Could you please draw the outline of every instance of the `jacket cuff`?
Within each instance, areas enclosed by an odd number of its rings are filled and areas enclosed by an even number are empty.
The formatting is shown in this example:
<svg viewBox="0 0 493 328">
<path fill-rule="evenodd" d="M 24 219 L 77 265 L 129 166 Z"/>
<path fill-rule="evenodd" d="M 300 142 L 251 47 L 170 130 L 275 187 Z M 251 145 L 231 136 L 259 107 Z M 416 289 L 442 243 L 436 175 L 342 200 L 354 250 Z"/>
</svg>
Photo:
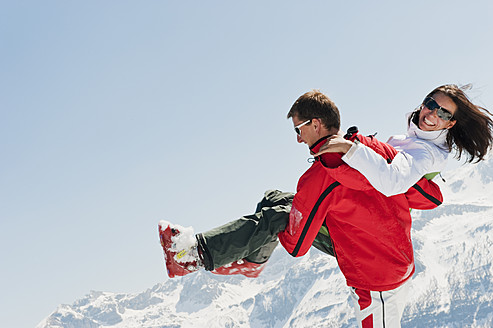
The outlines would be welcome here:
<svg viewBox="0 0 493 328">
<path fill-rule="evenodd" d="M 354 154 L 357 150 L 358 148 L 362 147 L 361 143 L 357 140 L 355 140 L 354 139 L 353 144 L 350 148 L 347 153 L 342 156 L 342 160 L 346 162 L 347 159 L 348 161 L 352 158 Z"/>
</svg>

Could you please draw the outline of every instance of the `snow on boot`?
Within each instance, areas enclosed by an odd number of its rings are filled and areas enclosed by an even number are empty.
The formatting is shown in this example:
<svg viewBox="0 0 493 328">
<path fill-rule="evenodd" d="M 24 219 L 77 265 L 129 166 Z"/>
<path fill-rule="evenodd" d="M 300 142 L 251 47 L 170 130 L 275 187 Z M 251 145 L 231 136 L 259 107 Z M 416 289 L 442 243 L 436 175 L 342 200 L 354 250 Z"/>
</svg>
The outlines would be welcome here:
<svg viewBox="0 0 493 328">
<path fill-rule="evenodd" d="M 176 276 L 183 276 L 187 274 L 198 270 L 201 264 L 197 249 L 197 244 L 192 226 L 187 228 L 162 220 L 159 224 L 159 234 L 162 247 L 164 251 L 164 256 L 168 275 L 171 279 Z"/>
<path fill-rule="evenodd" d="M 223 266 L 211 271 L 212 273 L 222 275 L 230 275 L 241 274 L 247 277 L 252 278 L 257 278 L 262 271 L 265 267 L 267 262 L 261 263 L 261 264 L 250 262 L 245 259 L 242 259 Z"/>
</svg>

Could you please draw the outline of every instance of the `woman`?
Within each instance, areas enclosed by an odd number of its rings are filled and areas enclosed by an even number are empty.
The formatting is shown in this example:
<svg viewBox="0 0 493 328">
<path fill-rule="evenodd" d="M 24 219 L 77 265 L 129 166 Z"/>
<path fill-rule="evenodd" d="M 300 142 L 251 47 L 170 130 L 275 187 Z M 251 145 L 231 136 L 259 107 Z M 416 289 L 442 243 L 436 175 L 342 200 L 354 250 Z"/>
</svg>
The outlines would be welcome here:
<svg viewBox="0 0 493 328">
<path fill-rule="evenodd" d="M 491 112 L 472 103 L 461 88 L 452 84 L 439 86 L 426 96 L 422 104 L 408 117 L 408 131 L 407 136 L 393 136 L 387 143 L 400 152 L 391 163 L 387 163 L 384 159 L 369 148 L 361 144 L 336 136 L 329 138 L 329 142 L 325 144 L 317 155 L 327 152 L 340 152 L 345 154 L 342 158 L 348 165 L 356 169 L 365 176 L 374 188 L 387 196 L 391 196 L 405 192 L 424 175 L 435 172 L 441 172 L 445 167 L 447 158 L 452 149 L 456 150 L 456 157 L 460 160 L 463 154 L 468 157 L 467 163 L 482 161 L 493 143 Z"/>
</svg>

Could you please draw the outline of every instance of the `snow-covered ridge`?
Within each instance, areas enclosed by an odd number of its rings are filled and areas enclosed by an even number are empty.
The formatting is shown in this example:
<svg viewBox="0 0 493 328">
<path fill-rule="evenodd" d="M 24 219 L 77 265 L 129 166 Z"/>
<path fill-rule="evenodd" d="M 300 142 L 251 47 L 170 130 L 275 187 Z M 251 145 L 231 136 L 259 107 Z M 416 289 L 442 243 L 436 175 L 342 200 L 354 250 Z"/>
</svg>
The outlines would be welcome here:
<svg viewBox="0 0 493 328">
<path fill-rule="evenodd" d="M 455 170 L 446 172 L 443 175 L 446 181 L 445 183 L 438 178 L 435 178 L 440 185 L 444 196 L 444 204 L 467 204 L 478 205 L 493 206 L 493 157 L 491 153 L 487 159 L 476 164 L 466 164 Z"/>
<path fill-rule="evenodd" d="M 69 305 L 60 305 L 55 311 L 39 324 L 36 328 L 55 327 L 307 327 L 354 327 L 353 315 L 349 304 L 347 287 L 334 259 L 313 249 L 304 258 L 292 259 L 282 248 L 278 248 L 264 271 L 258 279 L 251 279 L 240 276 L 220 276 L 201 271 L 179 278 L 169 279 L 139 294 L 120 294 L 100 292 L 93 292 Z M 403 327 L 493 327 L 493 160 L 489 160 L 475 165 L 467 165 L 455 171 L 443 173 L 446 183 L 440 182 L 445 200 L 443 205 L 432 211 L 413 211 L 413 227 L 412 236 L 415 249 L 416 267 L 408 303 L 403 319 Z"/>
</svg>

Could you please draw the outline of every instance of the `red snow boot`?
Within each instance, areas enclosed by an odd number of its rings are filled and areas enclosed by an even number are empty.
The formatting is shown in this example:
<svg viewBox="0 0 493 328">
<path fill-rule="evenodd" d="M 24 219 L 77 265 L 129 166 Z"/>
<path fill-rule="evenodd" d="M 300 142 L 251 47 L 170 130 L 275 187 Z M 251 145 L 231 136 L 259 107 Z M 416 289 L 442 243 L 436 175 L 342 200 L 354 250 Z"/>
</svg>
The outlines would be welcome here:
<svg viewBox="0 0 493 328">
<path fill-rule="evenodd" d="M 239 260 L 223 266 L 211 271 L 212 273 L 222 275 L 228 275 L 241 274 L 247 277 L 252 278 L 257 278 L 262 271 L 265 267 L 267 262 L 259 264 L 248 261 L 244 259 L 243 260 Z"/>
<path fill-rule="evenodd" d="M 196 242 L 194 241 L 195 237 L 191 228 L 184 228 L 178 225 L 173 225 L 165 221 L 160 221 L 159 230 L 160 241 L 164 251 L 164 256 L 168 275 L 171 279 L 176 276 L 183 276 L 189 273 L 197 271 L 199 269 L 201 261 L 198 255 Z"/>
</svg>

